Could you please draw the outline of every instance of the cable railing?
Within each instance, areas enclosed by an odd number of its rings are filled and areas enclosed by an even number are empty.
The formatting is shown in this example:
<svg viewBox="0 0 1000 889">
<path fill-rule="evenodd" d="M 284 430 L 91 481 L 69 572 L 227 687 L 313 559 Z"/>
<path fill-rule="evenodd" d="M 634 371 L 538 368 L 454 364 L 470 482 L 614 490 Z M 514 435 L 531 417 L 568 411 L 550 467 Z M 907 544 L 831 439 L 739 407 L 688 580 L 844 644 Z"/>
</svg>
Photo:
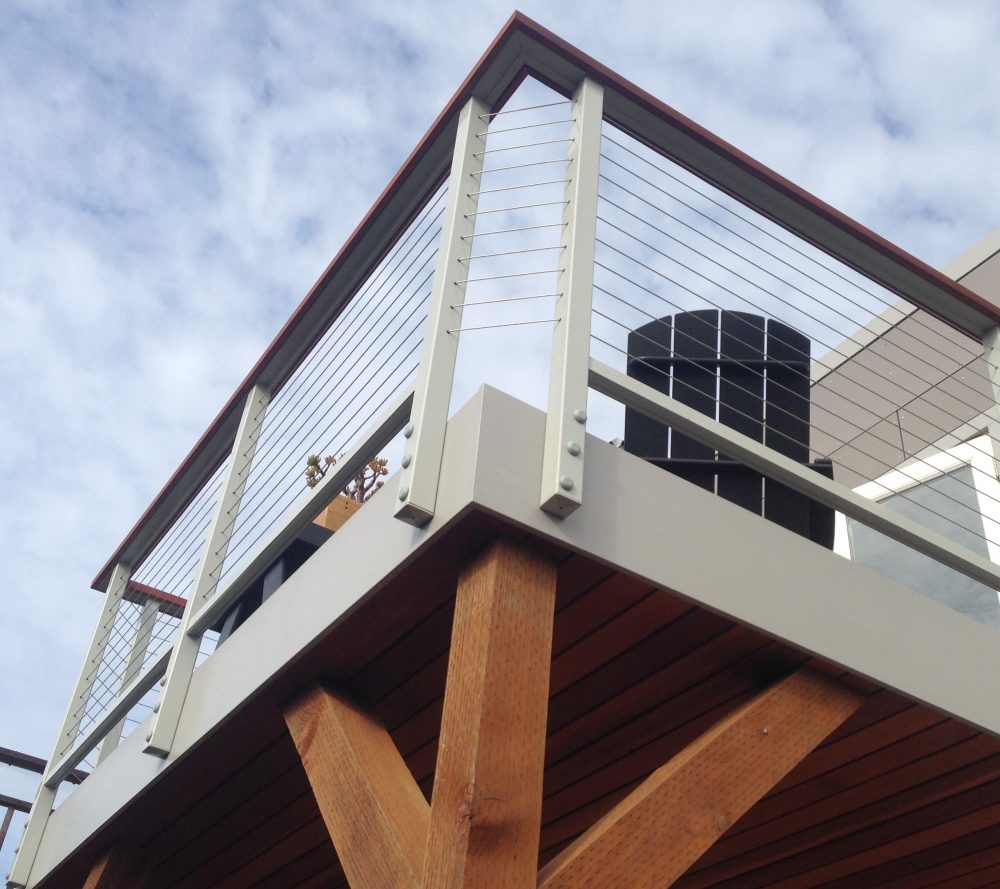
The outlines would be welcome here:
<svg viewBox="0 0 1000 889">
<path fill-rule="evenodd" d="M 995 442 L 987 414 L 993 409 L 992 369 L 985 363 L 981 342 L 950 327 L 879 284 L 810 245 L 607 122 L 602 137 L 596 224 L 592 356 L 663 393 L 751 434 L 780 453 L 795 445 L 801 419 L 808 425 L 809 460 L 830 461 L 833 478 L 900 509 L 904 503 L 919 523 L 937 527 L 947 538 L 971 537 L 992 548 L 1000 543 L 990 525 L 964 507 L 971 496 L 988 512 L 1000 507 L 998 490 L 975 482 L 971 473 L 939 488 L 931 504 L 918 488 L 927 483 L 923 464 L 929 455 L 970 440 L 970 447 L 992 455 Z M 788 333 L 774 333 L 768 321 L 767 349 L 800 367 L 799 378 L 769 369 L 763 354 L 763 318 L 782 321 Z M 731 461 L 721 449 L 698 445 L 692 453 L 717 467 L 697 470 L 715 476 L 709 487 L 721 489 Z M 690 462 L 686 437 L 664 426 L 663 464 Z M 622 437 L 622 413 L 605 407 L 604 438 Z M 810 372 L 817 352 L 823 356 L 821 373 Z M 747 318 L 761 318 L 760 331 Z"/>
<path fill-rule="evenodd" d="M 273 392 L 246 413 L 254 432 L 242 451 L 218 464 L 165 527 L 132 570 L 120 565 L 114 575 L 98 630 L 45 781 L 55 786 L 63 773 L 82 763 L 96 769 L 133 730 L 151 718 L 155 726 L 179 640 L 193 639 L 193 669 L 210 656 L 228 631 L 225 618 L 274 559 L 312 523 L 339 491 L 311 489 L 304 474 L 310 454 L 331 455 L 354 467 L 338 486 L 345 489 L 368 461 L 380 456 L 398 463 L 407 396 L 418 363 L 446 193 L 444 186 L 434 188 L 352 294 Z M 192 633 L 188 601 L 211 602 L 223 590 L 227 600 Z"/>
<path fill-rule="evenodd" d="M 750 431 L 779 454 L 795 451 L 801 417 L 809 424 L 808 459 L 832 461 L 834 477 L 876 483 L 888 473 L 907 479 L 907 459 L 940 445 L 955 429 L 992 407 L 990 375 L 977 342 L 962 337 L 886 288 L 811 246 L 607 121 L 600 138 L 597 180 L 590 350 L 592 358 L 635 377 L 681 403 L 724 401 L 723 389 L 733 397 L 727 423 Z M 401 460 L 404 443 L 382 424 L 379 449 L 361 453 L 368 430 L 397 403 L 418 372 L 443 227 L 447 189 L 438 185 L 287 374 L 244 418 L 248 439 L 233 468 L 220 463 L 130 574 L 122 600 L 97 637 L 101 656 L 83 675 L 88 691 L 70 712 L 75 728 L 64 737 L 57 755 L 65 757 L 103 718 L 125 690 L 143 676 L 164 676 L 175 639 L 189 633 L 200 645 L 193 666 L 212 655 L 226 616 L 302 526 L 314 494 L 306 484 L 307 455 L 339 460 L 350 451 L 355 472 L 384 451 Z M 505 354 L 498 384 L 514 362 L 522 369 L 544 361 L 545 342 L 563 321 L 568 241 L 578 134 L 575 103 L 556 98 L 478 114 L 473 133 L 477 165 L 466 184 L 468 234 L 461 235 L 454 275 L 462 296 L 449 307 L 464 312 L 462 322 L 439 332 L 446 337 L 475 336 L 459 353 L 451 406 L 463 400 L 480 380 L 484 353 Z M 113 725 L 101 758 L 154 710 L 157 695 L 149 684 Z M 709 361 L 685 357 L 677 330 L 666 332 L 670 360 L 651 360 L 646 353 L 665 348 L 660 326 L 683 316 L 690 319 L 685 338 L 715 355 Z M 768 370 L 766 360 L 778 355 L 807 379 L 817 352 L 822 352 L 827 373 L 810 386 Z M 727 472 L 720 449 L 686 446 L 680 432 L 665 430 L 668 443 L 710 462 L 709 475 Z M 622 437 L 621 410 L 597 410 L 590 429 L 608 439 Z M 780 318 L 765 334 L 751 325 L 725 331 L 724 317 Z M 854 394 L 850 416 L 836 408 L 835 377 Z M 987 534 L 952 512 L 943 519 L 985 539 Z M 904 411 L 912 419 L 907 442 L 898 445 Z M 907 500 L 907 484 L 897 485 L 885 495 Z M 546 100 L 552 94 L 534 83 L 527 91 Z M 196 602 L 184 625 L 185 604 L 194 595 Z M 940 399 L 942 378 L 951 384 L 947 399 Z M 525 379 L 544 378 L 540 363 Z M 722 362 L 739 369 L 739 374 L 720 371 Z M 851 459 L 864 440 L 863 461 Z M 96 766 L 97 743 L 86 761 Z M 329 491 L 314 511 L 337 495 Z M 962 497 L 944 490 L 944 502 Z"/>
<path fill-rule="evenodd" d="M 67 725 L 56 751 L 58 758 L 68 755 L 80 738 L 87 737 L 123 692 L 144 681 L 153 667 L 169 648 L 175 635 L 203 548 L 212 509 L 217 498 L 224 466 L 219 467 L 125 583 L 116 606 L 107 611 L 94 638 L 92 654 L 81 672 L 81 687 L 68 712 Z M 80 762 L 93 768 L 101 761 L 150 714 L 155 703 L 155 678 L 144 693 L 97 741 Z"/>
<path fill-rule="evenodd" d="M 572 103 L 529 79 L 501 112 L 480 115 L 475 134 L 483 170 L 475 172 L 469 194 L 476 202 L 473 231 L 462 238 L 464 248 L 457 257 L 465 296 L 453 308 L 463 311 L 461 325 L 446 328 L 448 336 L 461 337 L 451 402 L 454 411 L 485 381 L 541 406 L 545 391 L 536 382 L 544 377 L 553 327 L 559 323 L 559 278 L 564 266 L 568 185 L 574 173 L 570 152 L 574 119 Z M 483 362 L 484 354 L 504 355 L 503 361 Z"/>
<path fill-rule="evenodd" d="M 343 313 L 267 406 L 251 467 L 241 491 L 239 509 L 223 523 L 231 527 L 225 564 L 211 590 L 231 582 L 293 505 L 312 496 L 304 475 L 307 455 L 340 457 L 358 437 L 383 412 L 391 399 L 411 382 L 417 366 L 437 248 L 445 192 L 441 188 L 390 254 L 385 258 Z"/>
</svg>

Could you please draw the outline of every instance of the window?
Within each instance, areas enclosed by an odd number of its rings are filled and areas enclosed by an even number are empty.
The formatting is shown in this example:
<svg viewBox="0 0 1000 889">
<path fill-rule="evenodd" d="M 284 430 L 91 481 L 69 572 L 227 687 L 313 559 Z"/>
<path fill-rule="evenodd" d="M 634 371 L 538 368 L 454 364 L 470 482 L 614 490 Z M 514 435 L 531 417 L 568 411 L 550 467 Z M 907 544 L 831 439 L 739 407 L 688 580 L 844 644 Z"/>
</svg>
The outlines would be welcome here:
<svg viewBox="0 0 1000 889">
<path fill-rule="evenodd" d="M 916 460 L 856 489 L 858 493 L 877 501 L 978 554 L 1000 564 L 1000 485 L 989 437 L 983 436 L 923 460 Z M 996 591 L 953 570 L 879 533 L 861 523 L 838 514 L 835 551 L 979 621 L 1000 628 L 1000 599 Z"/>
</svg>

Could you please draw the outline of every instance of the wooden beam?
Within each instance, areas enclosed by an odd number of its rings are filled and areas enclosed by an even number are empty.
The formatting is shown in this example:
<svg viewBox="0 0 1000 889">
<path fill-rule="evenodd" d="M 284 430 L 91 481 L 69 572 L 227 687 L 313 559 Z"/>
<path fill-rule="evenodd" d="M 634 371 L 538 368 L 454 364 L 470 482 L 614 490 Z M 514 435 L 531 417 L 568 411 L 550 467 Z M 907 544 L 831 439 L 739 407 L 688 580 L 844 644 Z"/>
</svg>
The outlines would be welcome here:
<svg viewBox="0 0 1000 889">
<path fill-rule="evenodd" d="M 321 813 L 352 889 L 415 889 L 419 884 L 428 829 L 429 807 L 390 736 L 380 722 L 334 692 L 317 685 L 287 709 L 284 716 L 299 753 Z"/>
<path fill-rule="evenodd" d="M 542 782 L 557 567 L 551 561 L 514 542 L 497 541 L 461 575 L 458 586 L 431 813 L 430 830 L 421 886 L 427 889 L 531 889 L 535 886 L 541 815 Z"/>
<path fill-rule="evenodd" d="M 676 881 L 735 822 L 862 704 L 865 695 L 815 670 L 803 668 L 754 698 L 700 737 L 652 775 L 552 861 L 538 875 L 538 889 L 578 889 L 585 886 L 638 889 L 664 889 Z"/>
<path fill-rule="evenodd" d="M 140 889 L 146 883 L 146 874 L 137 851 L 130 846 L 120 844 L 111 847 L 96 861 L 83 885 L 83 889 Z"/>
</svg>

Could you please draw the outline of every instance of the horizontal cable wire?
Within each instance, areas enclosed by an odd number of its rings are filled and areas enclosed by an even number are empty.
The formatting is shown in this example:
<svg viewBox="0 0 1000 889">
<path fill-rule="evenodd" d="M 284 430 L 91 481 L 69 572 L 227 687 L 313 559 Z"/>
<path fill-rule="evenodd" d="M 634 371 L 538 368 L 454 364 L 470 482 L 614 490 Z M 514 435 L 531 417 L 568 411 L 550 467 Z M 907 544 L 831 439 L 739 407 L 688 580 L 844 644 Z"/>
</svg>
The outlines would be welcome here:
<svg viewBox="0 0 1000 889">
<path fill-rule="evenodd" d="M 546 127 L 575 122 L 575 118 L 571 118 L 560 119 L 497 129 L 489 128 L 475 135 L 480 138 L 506 133 Z"/>
<path fill-rule="evenodd" d="M 457 285 L 490 281 L 548 274 L 560 274 L 566 270 L 558 267 L 557 269 L 547 269 L 535 271 L 522 272 L 480 277 L 454 281 L 453 283 Z"/>
<path fill-rule="evenodd" d="M 889 490 L 889 493 L 909 501 L 924 510 L 930 512 L 947 521 L 953 525 L 986 541 L 990 539 L 982 532 L 968 526 L 949 516 L 930 509 L 925 505 L 920 503 L 907 494 L 913 489 L 909 488 L 901 491 Z M 603 345 L 625 356 L 627 360 L 641 364 L 650 371 L 673 380 L 669 373 L 645 360 L 640 356 L 632 355 L 628 351 L 605 340 L 596 335 L 591 336 Z M 727 405 L 727 409 L 734 410 L 744 416 L 749 416 L 737 410 L 731 405 Z M 604 316 L 610 321 L 617 323 L 615 319 Z M 946 496 L 944 492 L 938 491 L 939 495 Z"/>
<path fill-rule="evenodd" d="M 564 99 L 556 101 L 511 109 L 503 109 L 499 111 L 478 114 L 479 119 L 486 120 L 492 120 L 499 116 L 559 106 L 570 105 L 572 101 Z"/>
<path fill-rule="evenodd" d="M 767 310 L 751 299 L 662 251 L 635 235 L 610 222 L 602 216 L 598 216 L 599 221 L 625 235 L 648 249 L 685 269 L 715 287 L 735 297 L 756 310 L 768 314 Z M 717 307 L 721 308 L 706 297 L 687 287 L 672 277 L 639 260 L 598 237 L 597 242 L 606 248 L 624 257 L 637 265 Z M 794 309 L 798 309 L 777 294 L 751 281 L 733 270 L 729 269 L 708 257 L 703 257 L 781 303 Z M 874 369 L 869 368 L 870 372 L 896 387 L 904 388 L 898 381 L 894 380 Z M 886 397 L 876 390 L 855 381 L 852 382 L 882 399 Z M 957 426 L 964 422 L 964 418 L 945 409 L 940 409 L 956 420 Z M 933 389 L 939 383 L 926 381 L 917 376 L 919 380 Z M 944 436 L 952 430 L 936 425 Z M 814 336 L 811 340 L 825 346 L 821 339 Z M 956 399 L 958 401 L 976 412 L 973 406 Z M 599 263 L 596 264 L 613 272 L 610 268 Z M 935 442 L 925 441 L 924 444 L 930 445 Z M 897 365 L 902 370 L 906 371 L 901 365 Z"/>
<path fill-rule="evenodd" d="M 359 385 L 359 381 L 367 366 L 352 360 L 348 354 L 331 376 L 327 390 L 318 390 L 309 401 L 303 402 L 296 418 L 301 420 L 298 425 L 282 430 L 283 439 L 276 441 L 275 447 L 281 447 L 279 454 L 287 454 L 289 448 L 299 446 L 297 436 L 303 432 L 305 423 L 314 412 L 317 399 L 334 399 L 331 409 L 337 405 L 344 396 L 358 397 L 364 384 Z M 394 320 L 399 321 L 384 339 L 389 342 L 393 342 L 419 308 L 418 302 L 402 320 L 396 315 L 386 313 L 380 328 L 370 330 L 366 336 L 372 336 L 372 341 L 368 346 L 363 340 L 357 351 L 361 353 L 375 350 L 376 344 Z M 420 291 L 430 280 L 432 272 L 425 275 L 424 279 L 417 284 L 404 305 L 403 310 L 415 301 L 427 297 Z M 263 491 L 252 493 L 239 510 L 243 516 L 256 500 L 267 497 L 270 491 Z M 229 522 L 222 532 L 227 533 L 233 524 Z M 259 466 L 266 465 L 262 459 L 254 462 Z M 352 370 L 355 374 L 347 379 Z M 411 331 L 406 337 L 413 336 Z"/>
<path fill-rule="evenodd" d="M 235 566 L 256 544 L 267 531 L 267 527 L 259 535 L 247 544 L 244 539 L 230 542 L 231 564 Z M 267 500 L 280 500 L 297 484 L 305 484 L 301 481 L 302 475 L 299 467 L 295 467 L 291 482 L 273 499 L 271 495 L 281 483 L 280 477 L 276 477 L 275 481 L 268 490 Z M 387 375 L 376 391 L 388 384 L 399 369 L 421 346 L 422 342 L 418 340 Z M 246 537 L 268 516 L 267 512 L 260 513 L 257 506 L 257 512 L 248 514 L 246 520 L 251 519 L 256 513 L 257 517 L 245 530 Z M 341 426 L 336 435 L 341 435 L 357 417 L 363 408 L 364 401 Z M 391 356 L 391 352 L 369 378 L 369 383 L 380 374 Z M 318 436 L 313 435 L 313 440 L 324 437 L 328 434 L 334 424 L 330 422 Z M 383 399 L 376 411 L 387 402 L 398 389 L 398 384 Z M 416 331 L 427 315 L 420 318 L 409 335 Z M 213 586 L 213 590 L 217 588 L 219 580 L 229 572 L 223 571 Z M 374 412 L 368 416 L 375 416 Z"/>
<path fill-rule="evenodd" d="M 646 335 L 637 331 L 629 330 L 628 325 L 595 309 L 595 313 L 609 321 L 661 348 L 662 344 L 657 342 Z M 909 474 L 909 472 L 896 466 L 878 460 L 868 455 L 887 471 L 892 470 L 898 472 L 914 484 L 919 484 L 921 480 Z M 712 375 L 714 379 L 719 380 L 714 371 L 699 365 L 694 359 L 688 359 L 683 356 L 675 356 L 675 360 L 679 360 L 708 374 Z M 640 356 L 635 356 L 617 346 L 613 346 L 595 335 L 598 341 L 626 355 L 629 359 L 649 367 L 649 362 L 642 360 Z M 689 389 L 694 389 L 692 385 L 674 377 L 667 371 L 660 370 L 659 372 L 675 385 L 679 384 Z M 726 405 L 727 409 L 755 422 L 760 422 L 761 418 L 752 416 L 736 408 L 732 405 Z M 740 386 L 735 381 L 727 380 L 727 385 L 752 396 L 759 401 L 760 396 Z M 960 524 L 956 520 L 948 518 L 948 520 L 985 540 L 990 540 L 984 532 L 977 531 Z M 800 443 L 795 439 L 782 431 L 771 428 L 770 431 L 772 435 L 776 434 L 792 443 Z M 595 286 L 595 289 L 599 289 L 608 295 L 625 302 L 634 310 L 649 314 L 614 294 Z M 958 480 L 961 484 L 965 485 L 978 492 L 980 496 L 984 496 L 996 502 L 998 500 L 983 492 L 979 492 L 974 485 Z M 790 416 L 795 415 L 778 405 L 768 403 L 767 407 L 769 411 L 776 409 Z M 965 506 L 960 500 L 944 492 L 939 492 L 941 496 L 951 500 L 961 506 Z M 902 496 L 903 492 L 896 491 L 884 486 L 887 494 L 898 494 Z M 769 385 L 773 384 L 772 380 L 766 378 Z M 650 319 L 657 320 L 655 316 L 649 315 Z M 743 366 L 746 371 L 753 369 Z M 819 407 L 817 404 L 812 407 Z M 912 499 L 907 497 L 903 499 Z M 702 394 L 699 390 L 695 390 Z"/>
<path fill-rule="evenodd" d="M 533 209 L 560 205 L 564 206 L 568 204 L 569 200 L 559 200 L 557 201 L 552 201 L 518 205 L 514 206 L 495 209 L 479 210 L 463 214 L 464 218 L 468 219 L 484 215 L 512 212 L 525 209 Z"/>
<path fill-rule="evenodd" d="M 458 263 L 468 263 L 480 259 L 504 257 L 532 253 L 567 249 L 563 244 L 555 244 L 550 246 L 525 248 L 482 254 L 473 255 L 458 258 Z"/>
<path fill-rule="evenodd" d="M 567 164 L 571 162 L 571 158 L 565 157 L 528 162 L 498 167 L 488 168 L 477 171 L 471 171 L 469 175 L 476 177 L 482 177 L 490 174 L 547 165 L 560 164 Z"/>
<path fill-rule="evenodd" d="M 469 331 L 473 331 L 538 324 L 547 323 L 557 323 L 561 321 L 561 318 L 554 318 L 550 319 L 542 319 L 514 322 L 508 322 L 474 326 L 450 329 L 446 330 L 447 335 Z"/>
<path fill-rule="evenodd" d="M 487 149 L 472 153 L 474 157 L 482 157 L 488 154 L 543 146 L 564 143 L 570 143 L 576 140 L 572 137 L 563 137 L 518 145 Z"/>
<path fill-rule="evenodd" d="M 737 212 L 733 208 L 705 193 L 671 172 L 637 153 L 609 136 L 605 127 L 603 138 L 680 185 L 779 244 L 882 304 L 887 308 L 896 308 L 887 299 L 862 286 L 859 282 L 848 277 L 837 270 L 770 231 L 756 222 Z M 694 212 L 772 257 L 835 293 L 841 294 L 822 282 L 761 247 L 734 230 L 713 219 L 702 211 L 640 176 L 620 163 L 602 153 L 603 157 L 667 196 L 677 201 Z M 925 323 L 920 324 L 932 334 L 937 333 Z M 923 341 L 916 340 L 925 345 L 931 345 Z"/>
<path fill-rule="evenodd" d="M 557 222 L 555 223 L 547 223 L 480 232 L 477 231 L 474 235 L 462 235 L 460 240 L 467 240 L 471 241 L 475 238 L 497 235 L 531 231 L 550 228 L 564 228 L 569 224 L 565 222 Z"/>
<path fill-rule="evenodd" d="M 563 179 L 547 180 L 486 189 L 466 193 L 466 197 L 478 197 L 478 196 L 532 188 L 536 188 L 554 185 L 565 185 L 571 183 L 572 179 L 565 178 Z"/>
<path fill-rule="evenodd" d="M 624 280 L 633 286 L 647 293 L 667 305 L 679 310 L 681 308 L 678 304 L 674 303 L 665 297 L 657 293 L 646 288 L 618 272 L 599 263 L 595 264 L 601 266 Z M 856 429 L 860 430 L 858 435 L 865 434 L 869 434 L 878 441 L 895 447 L 895 443 L 876 434 L 873 430 L 884 418 L 878 417 L 877 413 L 870 412 L 877 421 L 871 426 L 866 429 L 855 424 L 837 417 L 843 421 L 847 422 Z M 631 309 L 646 315 L 652 320 L 660 320 L 643 309 L 629 302 L 619 295 L 605 289 L 595 284 L 594 289 L 599 291 L 618 300 L 626 305 Z M 896 466 L 892 465 L 880 460 L 876 460 L 872 455 L 868 455 L 870 459 L 887 470 L 897 469 L 899 471 Z M 996 501 L 997 499 L 983 492 L 978 492 L 974 485 L 967 482 L 959 482 L 972 489 L 977 491 L 978 495 Z M 616 320 L 604 314 L 595 309 L 595 313 L 620 326 L 627 330 L 627 326 Z M 779 387 L 783 389 L 790 395 L 795 395 L 801 400 L 805 400 L 800 396 L 778 383 Z M 773 410 L 776 409 L 790 415 L 790 412 L 776 405 L 769 405 L 769 409 Z M 831 414 L 829 410 L 818 404 L 812 404 L 812 408 L 817 408 Z M 931 386 L 923 393 L 919 393 L 913 397 L 918 398 L 935 387 Z M 732 382 L 727 381 L 732 385 L 746 393 L 746 390 Z M 917 481 L 907 473 L 902 473 L 913 481 Z M 707 373 L 714 373 L 706 368 L 699 368 Z M 754 369 L 741 365 L 746 371 L 751 371 Z M 817 424 L 813 423 L 813 427 L 821 429 Z M 694 362 L 688 359 L 684 359 L 689 363 L 694 364 Z M 710 303 L 715 308 L 719 308 L 716 304 Z M 955 500 L 956 503 L 961 502 L 954 498 L 949 498 Z M 688 385 L 681 381 L 677 381 L 684 385 Z M 755 393 L 749 393 L 748 394 L 755 395 Z M 835 413 L 831 416 L 837 416 Z M 922 443 L 928 444 L 926 441 Z M 681 358 L 684 356 L 677 356 Z M 647 339 L 649 338 L 642 335 Z"/>
<path fill-rule="evenodd" d="M 794 290 L 808 299 L 822 306 L 825 311 L 833 312 L 851 323 L 851 332 L 837 331 L 844 339 L 861 348 L 867 348 L 870 344 L 854 340 L 854 332 L 865 324 L 830 305 L 821 302 L 813 295 L 728 245 L 693 226 L 602 173 L 600 178 L 661 214 Z M 853 298 L 812 276 L 710 217 L 671 193 L 659 188 L 653 183 L 623 167 L 621 168 L 666 196 L 674 200 L 763 253 L 771 259 L 782 264 L 838 297 L 860 309 L 868 316 L 872 311 Z M 666 232 L 604 195 L 600 195 L 602 199 L 620 211 L 650 227 L 659 234 L 680 244 L 710 262 L 719 263 L 686 242 Z M 931 343 L 919 340 L 905 331 L 900 332 L 916 340 L 950 362 L 951 358 Z M 827 347 L 831 353 L 846 359 L 853 355 L 840 352 L 840 344 Z M 894 308 L 893 304 L 881 299 L 867 290 L 862 291 L 879 302 L 885 308 Z M 620 167 L 613 159 L 604 158 Z M 960 380 L 968 388 L 972 388 Z"/>
<path fill-rule="evenodd" d="M 472 307 L 491 305 L 501 303 L 533 300 L 547 298 L 559 298 L 564 294 L 552 292 L 554 293 L 548 293 L 490 299 L 455 304 L 451 304 L 450 308 L 454 309 Z"/>
</svg>

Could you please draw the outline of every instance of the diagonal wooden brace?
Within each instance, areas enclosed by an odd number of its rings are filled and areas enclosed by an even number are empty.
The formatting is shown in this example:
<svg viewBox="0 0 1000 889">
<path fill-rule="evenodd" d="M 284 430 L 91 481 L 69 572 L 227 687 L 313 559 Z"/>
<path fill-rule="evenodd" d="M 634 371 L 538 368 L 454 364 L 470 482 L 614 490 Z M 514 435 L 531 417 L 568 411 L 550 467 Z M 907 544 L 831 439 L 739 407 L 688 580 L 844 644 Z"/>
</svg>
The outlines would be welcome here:
<svg viewBox="0 0 1000 889">
<path fill-rule="evenodd" d="M 553 860 L 538 875 L 538 889 L 575 889 L 598 886 L 608 889 L 664 889 L 674 883 L 734 823 L 861 705 L 865 695 L 815 670 L 804 668 L 754 698 L 700 737 L 651 776 Z"/>
<path fill-rule="evenodd" d="M 428 829 L 429 807 L 389 734 L 380 722 L 335 692 L 317 685 L 285 710 L 285 719 L 302 761 L 324 821 L 352 889 L 415 889 L 419 884 Z"/>
<path fill-rule="evenodd" d="M 129 846 L 120 844 L 112 847 L 97 859 L 83 885 L 83 889 L 139 889 L 146 884 L 146 871 L 137 850 Z"/>
</svg>

